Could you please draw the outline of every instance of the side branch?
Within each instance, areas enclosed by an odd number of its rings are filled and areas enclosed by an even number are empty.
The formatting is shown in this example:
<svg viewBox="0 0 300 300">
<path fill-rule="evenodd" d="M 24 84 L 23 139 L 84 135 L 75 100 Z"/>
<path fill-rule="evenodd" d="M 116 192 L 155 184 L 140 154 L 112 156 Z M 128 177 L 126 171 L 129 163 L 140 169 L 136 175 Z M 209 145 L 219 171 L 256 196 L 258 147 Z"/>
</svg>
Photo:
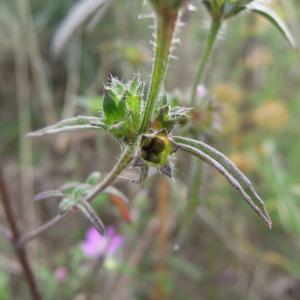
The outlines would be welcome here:
<svg viewBox="0 0 300 300">
<path fill-rule="evenodd" d="M 113 168 L 101 182 L 96 186 L 94 190 L 83 199 L 83 201 L 91 202 L 97 195 L 105 190 L 116 178 L 129 164 L 129 163 L 133 160 L 136 149 L 135 150 L 135 145 L 127 146 L 125 150 L 117 163 Z"/>
<path fill-rule="evenodd" d="M 62 215 L 58 215 L 41 226 L 36 229 L 35 229 L 28 233 L 23 235 L 23 237 L 22 237 L 17 241 L 16 246 L 19 248 L 23 247 L 26 243 L 36 238 L 51 228 L 59 223 L 66 215 L 66 214 Z"/>
</svg>

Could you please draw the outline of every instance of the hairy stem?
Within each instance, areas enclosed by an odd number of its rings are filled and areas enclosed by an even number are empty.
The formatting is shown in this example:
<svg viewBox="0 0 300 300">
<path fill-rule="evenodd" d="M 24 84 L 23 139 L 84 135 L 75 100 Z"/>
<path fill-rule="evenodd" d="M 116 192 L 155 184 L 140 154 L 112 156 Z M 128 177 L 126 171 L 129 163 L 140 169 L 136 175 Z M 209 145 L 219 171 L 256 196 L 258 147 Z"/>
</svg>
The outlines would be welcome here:
<svg viewBox="0 0 300 300">
<path fill-rule="evenodd" d="M 192 106 L 195 105 L 196 100 L 197 86 L 199 85 L 203 78 L 204 72 L 208 63 L 214 47 L 218 33 L 220 29 L 221 25 L 221 21 L 217 19 L 212 19 L 212 21 L 205 49 L 202 56 L 197 72 L 193 83 L 191 96 L 190 99 L 190 103 Z"/>
<path fill-rule="evenodd" d="M 177 18 L 178 14 L 177 13 L 171 16 L 157 15 L 156 20 L 156 40 L 155 57 L 152 72 L 150 86 L 148 93 L 144 110 L 141 124 L 139 130 L 140 133 L 144 133 L 147 129 L 152 116 L 159 93 L 164 81 L 166 75 L 168 64 L 170 51 L 172 44 L 173 36 L 176 25 Z"/>
<path fill-rule="evenodd" d="M 116 178 L 129 164 L 133 159 L 135 152 L 135 145 L 129 145 L 125 150 L 119 160 L 113 168 L 101 182 L 96 186 L 94 190 L 83 199 L 85 201 L 91 202 L 96 196 L 107 188 Z"/>
<path fill-rule="evenodd" d="M 34 239 L 40 236 L 40 235 L 48 230 L 60 222 L 66 214 L 64 215 L 58 215 L 53 218 L 44 224 L 28 233 L 24 234 L 17 242 L 16 244 L 19 248 L 24 246 L 25 244 Z"/>
<path fill-rule="evenodd" d="M 5 182 L 1 164 L 0 165 L 0 192 L 3 206 L 6 219 L 9 226 L 11 230 L 12 236 L 11 241 L 15 251 L 17 257 L 23 270 L 24 277 L 26 281 L 31 294 L 32 300 L 43 300 L 39 292 L 35 278 L 30 264 L 28 260 L 27 254 L 25 248 L 21 247 L 17 247 L 17 242 L 20 237 L 20 232 L 16 221 L 16 217 L 13 211 L 12 206 L 12 202 L 8 193 Z"/>
</svg>

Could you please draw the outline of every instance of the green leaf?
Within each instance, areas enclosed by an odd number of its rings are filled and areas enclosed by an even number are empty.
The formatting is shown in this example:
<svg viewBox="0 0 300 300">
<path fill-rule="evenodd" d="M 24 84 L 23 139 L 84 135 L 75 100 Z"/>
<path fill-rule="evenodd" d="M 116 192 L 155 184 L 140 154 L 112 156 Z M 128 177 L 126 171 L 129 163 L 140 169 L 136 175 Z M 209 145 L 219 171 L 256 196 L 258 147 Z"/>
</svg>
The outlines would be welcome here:
<svg viewBox="0 0 300 300">
<path fill-rule="evenodd" d="M 268 213 L 262 200 L 259 196 L 254 189 L 252 184 L 244 174 L 237 168 L 233 162 L 229 160 L 226 156 L 210 146 L 202 142 L 195 140 L 182 137 L 176 136 L 172 139 L 180 149 L 189 153 L 201 159 L 213 167 L 223 175 L 228 181 L 239 193 L 243 198 L 255 211 L 265 222 L 271 229 L 272 222 Z"/>
<path fill-rule="evenodd" d="M 268 7 L 262 4 L 255 1 L 252 2 L 246 5 L 246 8 L 262 16 L 272 23 L 280 32 L 286 39 L 291 45 L 294 48 L 296 44 L 294 39 L 286 24 L 282 21 L 275 11 Z"/>
<path fill-rule="evenodd" d="M 120 97 L 118 96 L 114 90 L 108 89 L 107 89 L 103 98 L 103 109 L 105 116 L 105 120 L 108 125 L 111 125 L 121 121 L 124 120 L 125 116 L 125 111 L 124 107 L 120 105 Z"/>
<path fill-rule="evenodd" d="M 123 96 L 126 91 L 126 85 L 125 85 L 119 80 L 115 77 L 111 77 L 110 85 L 109 88 L 115 92 L 120 98 Z"/>
<path fill-rule="evenodd" d="M 87 201 L 82 200 L 80 203 L 77 203 L 76 206 L 78 209 L 82 214 L 95 229 L 102 235 L 106 234 L 105 233 L 105 227 L 102 221 L 99 217 L 95 211 Z"/>
<path fill-rule="evenodd" d="M 52 190 L 50 191 L 45 191 L 38 194 L 34 196 L 33 200 L 36 201 L 40 201 L 45 200 L 51 198 L 62 198 L 64 195 L 61 191 L 57 190 Z"/>
<path fill-rule="evenodd" d="M 58 209 L 60 215 L 63 215 L 69 212 L 76 204 L 76 202 L 72 199 L 68 198 L 64 198 L 59 204 Z"/>
<path fill-rule="evenodd" d="M 59 122 L 55 124 L 36 131 L 35 132 L 31 132 L 26 135 L 26 137 L 37 137 L 52 134 L 56 134 L 64 132 L 74 131 L 81 130 L 98 130 L 102 129 L 106 130 L 107 126 L 102 122 L 102 119 L 96 117 L 82 116 L 77 116 L 77 117 L 66 119 Z"/>
<path fill-rule="evenodd" d="M 90 185 L 94 186 L 100 182 L 101 177 L 101 173 L 96 171 L 94 172 L 92 172 L 88 177 L 86 180 L 86 183 Z"/>
<path fill-rule="evenodd" d="M 135 116 L 139 117 L 141 109 L 141 97 L 139 96 L 134 95 L 126 97 L 126 106 L 128 110 L 132 112 Z"/>
<path fill-rule="evenodd" d="M 142 96 L 143 94 L 144 87 L 144 83 L 140 80 L 140 74 L 136 74 L 133 79 L 129 82 L 128 87 L 128 91 L 133 95 L 137 95 Z"/>
</svg>

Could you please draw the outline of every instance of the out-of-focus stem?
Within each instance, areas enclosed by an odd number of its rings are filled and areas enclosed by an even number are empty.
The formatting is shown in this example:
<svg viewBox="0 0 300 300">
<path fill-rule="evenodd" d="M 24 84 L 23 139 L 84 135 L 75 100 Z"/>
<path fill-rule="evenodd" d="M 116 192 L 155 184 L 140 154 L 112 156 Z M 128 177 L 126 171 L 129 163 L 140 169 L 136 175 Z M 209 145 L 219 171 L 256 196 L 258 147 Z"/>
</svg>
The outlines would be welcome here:
<svg viewBox="0 0 300 300">
<path fill-rule="evenodd" d="M 5 239 L 10 240 L 12 239 L 12 235 L 9 229 L 2 225 L 0 225 L 0 235 L 5 238 Z"/>
<path fill-rule="evenodd" d="M 163 177 L 158 179 L 156 198 L 157 202 L 157 215 L 159 222 L 159 226 L 157 238 L 155 245 L 156 261 L 156 288 L 153 295 L 153 299 L 158 300 L 164 299 L 168 299 L 170 295 L 168 293 L 163 283 L 164 282 L 163 278 L 167 269 L 165 265 L 166 261 L 168 238 L 168 228 L 167 224 L 169 219 L 170 205 L 170 186 L 167 177 Z"/>
<path fill-rule="evenodd" d="M 28 260 L 26 251 L 24 247 L 17 247 L 17 242 L 20 237 L 20 232 L 17 225 L 16 220 L 17 218 L 14 213 L 12 207 L 12 202 L 9 195 L 4 178 L 1 162 L 0 163 L 0 193 L 5 215 L 8 224 L 11 230 L 12 236 L 11 241 L 18 259 L 22 267 L 24 276 L 28 286 L 33 300 L 43 300 L 38 290 L 37 284 L 32 269 Z"/>
<path fill-rule="evenodd" d="M 26 52 L 28 53 L 33 72 L 33 75 L 38 92 L 39 92 L 41 109 L 42 109 L 43 116 L 47 125 L 53 124 L 57 122 L 57 117 L 54 106 L 52 94 L 48 82 L 44 62 L 39 47 L 37 34 L 34 27 L 33 19 L 31 13 L 31 9 L 29 0 L 18 0 L 17 2 L 21 21 L 23 30 L 22 34 L 27 38 L 27 43 L 25 49 L 21 47 L 22 51 Z"/>
<path fill-rule="evenodd" d="M 62 220 L 65 215 L 58 215 L 56 216 L 44 224 L 37 228 L 23 235 L 17 242 L 17 247 L 21 247 L 30 241 L 38 237 L 45 232 L 51 228 L 56 225 Z"/>
<path fill-rule="evenodd" d="M 157 14 L 156 19 L 156 36 L 155 57 L 152 72 L 150 86 L 148 93 L 144 110 L 141 124 L 139 130 L 140 133 L 144 133 L 147 129 L 151 120 L 157 99 L 165 78 L 168 66 L 169 56 L 177 20 L 178 13 L 169 16 L 161 15 Z"/>
<path fill-rule="evenodd" d="M 29 86 L 30 86 L 29 79 L 29 64 L 27 54 L 23 47 L 25 42 L 22 27 L 22 21 L 20 21 L 11 26 L 14 60 L 15 70 L 16 92 L 18 114 L 19 140 L 19 158 L 20 164 L 21 186 L 21 203 L 24 210 L 24 216 L 25 226 L 28 228 L 34 227 L 36 222 L 35 217 L 35 209 L 32 201 L 33 195 L 33 181 L 32 158 L 32 140 L 24 138 L 25 134 L 31 131 L 30 95 Z"/>
<path fill-rule="evenodd" d="M 190 99 L 190 103 L 191 105 L 195 105 L 196 101 L 197 90 L 197 86 L 199 85 L 203 78 L 204 72 L 209 61 L 214 46 L 216 41 L 217 36 L 221 26 L 221 21 L 218 19 L 212 19 L 212 21 L 205 49 L 202 56 L 200 63 L 198 67 L 196 75 L 193 83 L 191 96 Z"/>
<path fill-rule="evenodd" d="M 187 204 L 183 227 L 182 227 L 185 232 L 187 228 L 192 221 L 194 213 L 199 202 L 199 193 L 201 185 L 202 169 L 202 163 L 197 159 L 193 157 L 191 162 L 192 166 L 189 181 L 187 197 Z M 190 100 L 191 106 L 196 104 L 197 87 L 203 79 L 204 74 L 215 44 L 217 36 L 221 26 L 221 21 L 217 19 L 212 19 L 212 21 L 209 33 L 206 44 L 196 75 L 192 88 Z M 193 137 L 198 138 L 198 135 Z"/>
</svg>

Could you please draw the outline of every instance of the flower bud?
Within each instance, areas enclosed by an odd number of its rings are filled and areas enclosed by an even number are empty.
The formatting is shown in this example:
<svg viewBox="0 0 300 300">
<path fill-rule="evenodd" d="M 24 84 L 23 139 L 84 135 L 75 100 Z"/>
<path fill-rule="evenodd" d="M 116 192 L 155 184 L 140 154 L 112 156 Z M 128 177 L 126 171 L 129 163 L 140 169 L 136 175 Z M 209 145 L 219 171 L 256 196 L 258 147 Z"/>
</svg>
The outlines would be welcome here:
<svg viewBox="0 0 300 300">
<path fill-rule="evenodd" d="M 239 13 L 243 10 L 245 9 L 247 4 L 253 1 L 254 0 L 204 0 L 203 3 L 212 17 L 215 19 L 227 19 Z"/>
<path fill-rule="evenodd" d="M 137 129 L 140 123 L 144 82 L 141 82 L 137 75 L 133 80 L 125 84 L 115 78 L 112 78 L 110 84 L 105 87 L 105 93 L 103 99 L 103 106 L 104 120 L 111 134 L 127 143 L 134 141 L 138 133 Z"/>
<path fill-rule="evenodd" d="M 140 151 L 141 158 L 145 163 L 157 167 L 162 167 L 167 165 L 170 157 L 175 151 L 173 144 L 167 135 L 166 131 L 160 131 L 160 132 L 152 134 L 143 135 L 141 143 L 141 153 Z"/>
</svg>

